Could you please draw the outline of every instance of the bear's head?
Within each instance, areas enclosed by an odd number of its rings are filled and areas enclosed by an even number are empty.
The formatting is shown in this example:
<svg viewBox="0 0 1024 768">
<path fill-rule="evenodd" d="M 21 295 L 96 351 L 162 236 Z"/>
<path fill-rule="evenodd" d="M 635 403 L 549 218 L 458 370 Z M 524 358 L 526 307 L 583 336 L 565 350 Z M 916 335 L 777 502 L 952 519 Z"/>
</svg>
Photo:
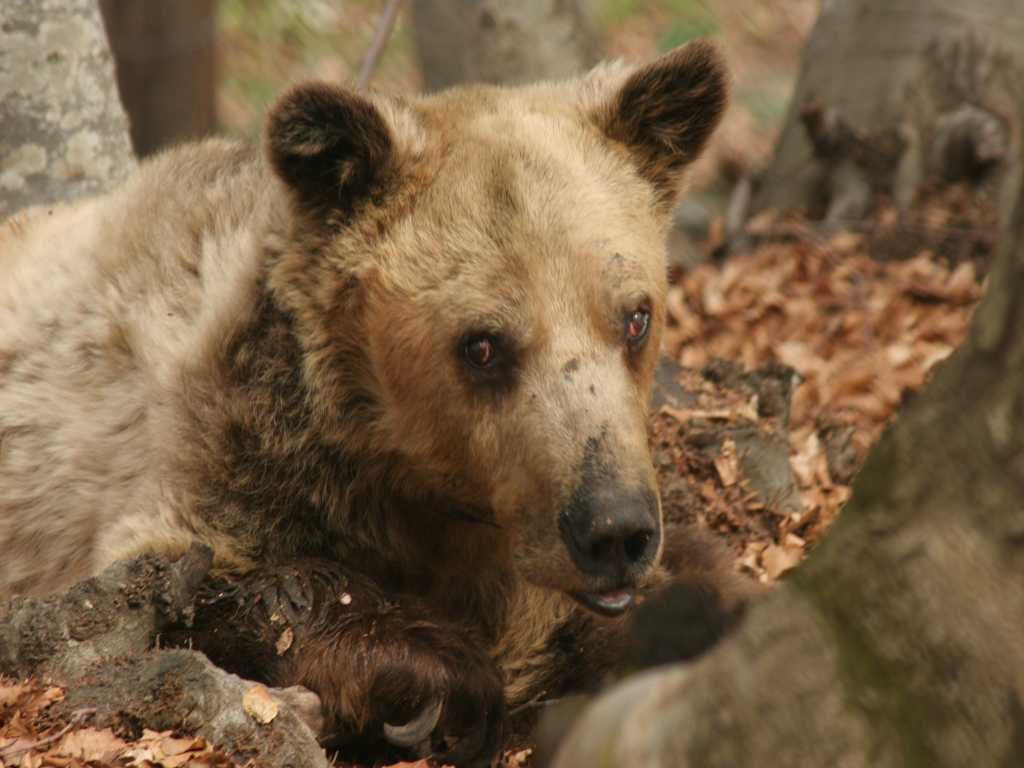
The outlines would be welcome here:
<svg viewBox="0 0 1024 768">
<path fill-rule="evenodd" d="M 297 319 L 306 353 L 306 376 L 319 412 L 346 448 L 364 458 L 388 457 L 396 488 L 418 488 L 468 519 L 479 519 L 501 530 L 496 558 L 504 557 L 530 583 L 568 592 L 599 613 L 620 613 L 655 566 L 661 547 L 661 511 L 646 433 L 646 410 L 666 312 L 665 236 L 684 170 L 699 154 L 725 108 L 727 86 L 724 66 L 712 45 L 696 41 L 638 69 L 606 64 L 576 80 L 518 88 L 468 87 L 406 101 L 319 84 L 301 85 L 284 96 L 269 115 L 267 137 L 269 161 L 290 197 L 288 234 L 272 276 L 272 288 Z"/>
</svg>

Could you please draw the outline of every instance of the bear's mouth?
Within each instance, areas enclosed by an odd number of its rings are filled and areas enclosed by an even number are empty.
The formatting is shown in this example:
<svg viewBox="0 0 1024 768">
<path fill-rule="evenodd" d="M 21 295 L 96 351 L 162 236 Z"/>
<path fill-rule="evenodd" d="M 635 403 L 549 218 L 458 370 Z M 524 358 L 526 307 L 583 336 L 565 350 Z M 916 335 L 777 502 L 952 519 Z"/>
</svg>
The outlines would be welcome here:
<svg viewBox="0 0 1024 768">
<path fill-rule="evenodd" d="M 623 614 L 631 607 L 635 600 L 636 590 L 628 587 L 602 592 L 576 592 L 570 593 L 573 598 L 587 609 L 604 616 L 614 617 Z"/>
</svg>

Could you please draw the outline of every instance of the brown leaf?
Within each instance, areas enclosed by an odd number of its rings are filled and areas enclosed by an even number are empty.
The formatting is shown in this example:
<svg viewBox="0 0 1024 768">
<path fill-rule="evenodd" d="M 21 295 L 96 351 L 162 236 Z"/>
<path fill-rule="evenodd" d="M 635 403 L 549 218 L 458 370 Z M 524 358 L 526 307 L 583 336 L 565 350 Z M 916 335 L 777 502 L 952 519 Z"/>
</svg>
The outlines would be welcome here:
<svg viewBox="0 0 1024 768">
<path fill-rule="evenodd" d="M 734 485 L 737 481 L 738 477 L 738 462 L 735 443 L 731 438 L 724 441 L 719 453 L 714 460 L 714 465 L 723 485 L 727 487 Z"/>
<path fill-rule="evenodd" d="M 764 570 L 760 563 L 760 555 L 767 546 L 762 542 L 751 542 L 746 546 L 742 555 L 737 561 L 740 566 L 756 574 L 762 574 Z"/>
<path fill-rule="evenodd" d="M 258 722 L 262 724 L 268 724 L 277 716 L 279 708 L 277 703 L 263 685 L 257 684 L 244 691 L 242 704 L 245 712 Z"/>
<path fill-rule="evenodd" d="M 164 755 L 171 756 L 180 755 L 187 752 L 201 751 L 206 748 L 206 741 L 202 737 L 180 738 L 165 737 L 159 741 L 159 746 Z"/>
<path fill-rule="evenodd" d="M 528 763 L 533 751 L 532 747 L 522 750 L 508 752 L 502 757 L 501 768 L 524 768 Z"/>
<path fill-rule="evenodd" d="M 110 728 L 99 730 L 90 727 L 86 727 L 71 731 L 65 735 L 57 745 L 50 750 L 53 754 L 77 758 L 84 761 L 110 762 L 127 747 L 127 743 L 115 735 Z"/>
<path fill-rule="evenodd" d="M 767 575 L 770 580 L 777 580 L 780 576 L 798 565 L 803 556 L 803 547 L 782 546 L 771 544 L 762 553 L 761 559 Z"/>
<path fill-rule="evenodd" d="M 193 757 L 197 753 L 183 753 L 183 754 L 164 756 L 160 761 L 161 768 L 180 768 L 191 762 Z"/>
<path fill-rule="evenodd" d="M 47 687 L 33 702 L 33 706 L 29 707 L 33 713 L 37 713 L 55 703 L 61 701 L 66 697 L 63 689 L 58 687 Z"/>
<path fill-rule="evenodd" d="M 0 679 L 0 707 L 13 706 L 18 702 L 19 698 L 31 689 L 31 685 L 19 683 L 9 680 Z"/>
<path fill-rule="evenodd" d="M 28 754 L 39 741 L 37 738 L 22 737 L 8 740 L 0 740 L 0 762 L 6 762 L 13 766 L 17 766 L 24 763 L 24 756 Z"/>
<path fill-rule="evenodd" d="M 275 644 L 277 655 L 284 655 L 292 645 L 294 640 L 294 630 L 290 627 L 286 627 L 279 636 Z"/>
</svg>

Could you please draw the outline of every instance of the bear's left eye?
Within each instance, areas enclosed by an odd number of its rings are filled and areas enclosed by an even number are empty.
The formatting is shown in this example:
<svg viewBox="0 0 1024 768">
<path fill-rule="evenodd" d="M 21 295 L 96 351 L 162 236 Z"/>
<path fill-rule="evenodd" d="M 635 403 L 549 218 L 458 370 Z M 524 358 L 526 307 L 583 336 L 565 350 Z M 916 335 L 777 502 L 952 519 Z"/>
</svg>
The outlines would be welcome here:
<svg viewBox="0 0 1024 768">
<path fill-rule="evenodd" d="M 639 308 L 634 310 L 627 315 L 625 329 L 625 335 L 627 343 L 633 347 L 639 346 L 645 339 L 649 331 L 651 315 L 649 310 L 643 308 Z"/>
<path fill-rule="evenodd" d="M 458 343 L 457 353 L 462 369 L 473 386 L 495 393 L 508 391 L 515 385 L 518 371 L 518 363 L 515 346 L 506 335 L 499 333 L 479 331 L 464 335 Z"/>
</svg>

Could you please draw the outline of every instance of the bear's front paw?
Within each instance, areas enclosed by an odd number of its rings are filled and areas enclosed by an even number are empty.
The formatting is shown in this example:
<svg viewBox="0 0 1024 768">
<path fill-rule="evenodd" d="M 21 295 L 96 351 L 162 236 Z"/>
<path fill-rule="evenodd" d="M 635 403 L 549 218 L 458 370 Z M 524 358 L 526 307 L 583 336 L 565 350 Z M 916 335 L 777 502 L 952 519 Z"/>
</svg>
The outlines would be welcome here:
<svg viewBox="0 0 1024 768">
<path fill-rule="evenodd" d="M 406 650 L 380 667 L 370 687 L 370 700 L 375 706 L 383 737 L 389 743 L 419 757 L 433 756 L 443 763 L 460 766 L 487 766 L 500 748 L 504 729 L 505 711 L 502 680 L 493 662 L 477 649 L 454 638 L 430 633 L 433 637 L 416 635 Z"/>
<path fill-rule="evenodd" d="M 330 721 L 335 718 L 339 738 L 336 744 L 344 757 L 365 751 L 377 758 L 383 755 L 379 745 L 387 745 L 383 751 L 404 758 L 434 757 L 443 764 L 469 768 L 488 766 L 501 747 L 505 724 L 505 706 L 502 679 L 494 663 L 484 653 L 481 646 L 463 638 L 457 631 L 428 622 L 415 622 L 384 638 L 379 623 L 367 636 L 366 655 L 357 660 L 350 657 L 335 667 L 349 679 L 320 680 L 318 686 Z M 352 699 L 352 672 L 365 680 L 361 702 Z M 334 665 L 328 662 L 320 666 L 321 675 Z M 337 647 L 339 653 L 352 653 L 349 649 Z"/>
</svg>

